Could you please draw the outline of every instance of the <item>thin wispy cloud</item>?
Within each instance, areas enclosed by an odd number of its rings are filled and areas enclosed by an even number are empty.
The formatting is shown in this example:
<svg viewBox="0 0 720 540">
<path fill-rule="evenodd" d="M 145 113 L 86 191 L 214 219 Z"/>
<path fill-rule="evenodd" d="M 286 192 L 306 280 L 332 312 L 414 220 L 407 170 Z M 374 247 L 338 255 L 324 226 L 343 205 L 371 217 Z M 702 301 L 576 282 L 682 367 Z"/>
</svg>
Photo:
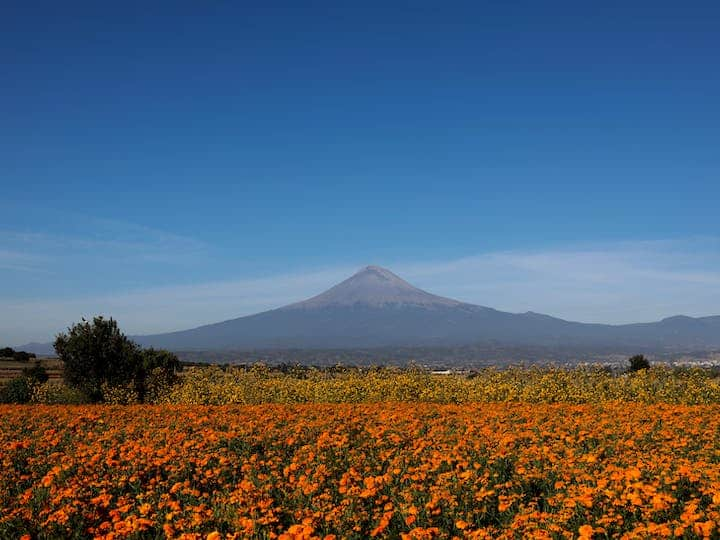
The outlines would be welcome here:
<svg viewBox="0 0 720 540">
<path fill-rule="evenodd" d="M 32 272 L 39 271 L 44 260 L 42 257 L 25 253 L 21 251 L 14 251 L 0 248 L 0 270 L 6 270 L 20 272 Z"/>
<path fill-rule="evenodd" d="M 513 312 L 535 311 L 583 322 L 623 323 L 655 320 L 677 314 L 700 316 L 720 313 L 720 242 L 715 237 L 657 242 L 627 242 L 561 249 L 493 252 L 447 261 L 366 261 L 387 266 L 413 284 L 437 294 Z M 11 302 L 0 314 L 0 341 L 20 342 L 47 339 L 80 318 L 100 314 L 110 315 L 119 320 L 124 330 L 131 334 L 155 333 L 183 329 L 267 310 L 312 296 L 341 281 L 359 268 L 344 265 L 314 270 L 252 278 L 129 290 L 120 293 L 80 296 L 71 300 L 53 299 Z"/>
<path fill-rule="evenodd" d="M 591 322 L 621 323 L 656 320 L 673 314 L 704 315 L 720 312 L 720 242 L 714 238 L 691 239 L 655 242 L 629 242 L 563 249 L 495 252 L 438 264 L 421 263 L 398 267 L 417 283 L 449 296 L 510 311 L 538 311 L 569 319 Z"/>
<path fill-rule="evenodd" d="M 124 331 L 131 334 L 154 333 L 176 330 L 220 321 L 269 309 L 300 300 L 309 295 L 316 294 L 353 272 L 354 268 L 346 267 L 292 274 L 280 275 L 258 278 L 164 287 L 68 300 L 37 300 L 11 303 L 8 308 L 15 316 L 0 313 L 0 343 L 4 336 L 24 336 L 13 342 L 44 340 L 83 317 L 87 318 L 97 314 L 112 316 L 120 322 Z"/>
<path fill-rule="evenodd" d="M 42 230 L 22 230 L 0 229 L 0 298 L 7 302 L 11 300 L 52 299 L 105 294 L 113 290 L 122 291 L 140 284 L 150 287 L 178 280 L 191 270 L 211 264 L 210 247 L 196 239 L 126 222 L 70 217 L 66 225 Z"/>
<path fill-rule="evenodd" d="M 34 258 L 38 264 L 42 261 L 52 263 L 64 258 L 88 257 L 125 258 L 129 256 L 138 257 L 151 257 L 170 260 L 188 256 L 205 250 L 207 245 L 194 238 L 186 237 L 151 228 L 118 221 L 87 219 L 85 230 L 72 233 L 66 232 L 59 233 L 51 232 L 0 230 L 0 246 L 6 246 L 24 254 L 25 258 Z"/>
</svg>

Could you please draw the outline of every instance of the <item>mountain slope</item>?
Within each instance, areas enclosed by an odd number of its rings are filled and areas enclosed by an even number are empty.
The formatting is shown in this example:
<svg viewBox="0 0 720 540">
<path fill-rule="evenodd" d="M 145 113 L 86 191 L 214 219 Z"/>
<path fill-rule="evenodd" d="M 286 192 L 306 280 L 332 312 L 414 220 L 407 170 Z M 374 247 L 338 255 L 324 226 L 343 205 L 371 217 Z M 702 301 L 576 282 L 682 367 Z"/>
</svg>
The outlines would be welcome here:
<svg viewBox="0 0 720 540">
<path fill-rule="evenodd" d="M 591 346 L 623 345 L 664 348 L 669 347 L 720 347 L 720 317 L 672 317 L 656 323 L 622 325 L 582 324 L 535 313 L 513 314 L 434 295 L 413 286 L 386 269 L 369 265 L 343 282 L 310 299 L 273 310 L 184 331 L 133 338 L 144 345 L 180 350 L 274 348 L 336 348 L 375 347 L 393 345 L 456 345 L 489 341 L 518 345 L 568 345 Z"/>
<path fill-rule="evenodd" d="M 317 309 L 331 307 L 363 305 L 379 308 L 396 305 L 423 307 L 427 308 L 446 307 L 456 307 L 463 304 L 458 301 L 434 295 L 413 286 L 388 270 L 377 266 L 368 266 L 363 269 L 341 283 L 310 299 L 281 308 L 286 310 L 299 309 Z"/>
</svg>

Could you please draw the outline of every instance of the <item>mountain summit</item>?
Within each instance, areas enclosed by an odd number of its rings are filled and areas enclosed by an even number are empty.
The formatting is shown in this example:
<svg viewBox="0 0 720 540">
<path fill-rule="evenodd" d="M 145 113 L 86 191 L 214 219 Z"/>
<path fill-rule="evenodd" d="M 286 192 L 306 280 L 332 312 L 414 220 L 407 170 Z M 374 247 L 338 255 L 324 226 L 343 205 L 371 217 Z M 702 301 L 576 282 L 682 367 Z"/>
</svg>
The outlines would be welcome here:
<svg viewBox="0 0 720 540">
<path fill-rule="evenodd" d="M 310 299 L 287 306 L 282 309 L 316 309 L 329 307 L 354 306 L 386 307 L 391 306 L 412 306 L 429 308 L 443 306 L 460 306 L 461 302 L 431 294 L 413 286 L 387 269 L 377 266 L 367 266 L 349 278 L 326 291 Z"/>
<path fill-rule="evenodd" d="M 362 348 L 388 346 L 449 346 L 488 343 L 515 346 L 548 346 L 652 348 L 657 350 L 669 348 L 699 349 L 720 348 L 720 316 L 699 318 L 676 316 L 654 323 L 619 325 L 587 324 L 567 321 L 533 312 L 514 314 L 437 296 L 415 287 L 388 270 L 377 266 L 367 266 L 341 283 L 310 299 L 272 310 L 188 330 L 156 335 L 132 337 L 140 344 L 180 351 L 203 350 Z"/>
</svg>

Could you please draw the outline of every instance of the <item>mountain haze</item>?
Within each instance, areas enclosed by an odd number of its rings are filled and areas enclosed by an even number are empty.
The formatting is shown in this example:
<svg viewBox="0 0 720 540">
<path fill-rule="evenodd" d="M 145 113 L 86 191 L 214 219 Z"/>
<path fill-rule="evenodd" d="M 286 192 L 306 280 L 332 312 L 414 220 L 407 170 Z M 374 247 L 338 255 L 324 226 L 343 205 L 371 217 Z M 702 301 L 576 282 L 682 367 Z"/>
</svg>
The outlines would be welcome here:
<svg viewBox="0 0 720 540">
<path fill-rule="evenodd" d="M 505 312 L 434 295 L 413 286 L 388 270 L 377 266 L 367 266 L 343 282 L 312 298 L 273 310 L 179 332 L 135 337 L 142 345 L 181 350 L 206 350 L 280 348 L 350 348 L 392 346 L 456 345 L 489 342 L 517 345 L 571 346 L 603 346 L 614 345 L 662 348 L 720 347 L 720 317 L 695 318 L 679 316 L 667 318 L 659 322 L 622 325 L 588 324 L 568 321 L 532 312 L 518 314 Z"/>
<path fill-rule="evenodd" d="M 502 346 L 567 347 L 589 351 L 599 348 L 641 348 L 645 350 L 708 350 L 720 348 L 720 316 L 702 317 L 672 316 L 657 322 L 619 325 L 591 324 L 568 321 L 535 312 L 511 313 L 435 295 L 415 287 L 388 270 L 377 266 L 367 266 L 343 282 L 312 298 L 272 310 L 183 331 L 132 337 L 142 345 L 181 351 L 275 349 L 354 349 L 392 346 L 411 347 L 475 345 L 484 343 Z M 52 354 L 52 344 L 33 343 L 19 348 L 39 354 Z"/>
</svg>

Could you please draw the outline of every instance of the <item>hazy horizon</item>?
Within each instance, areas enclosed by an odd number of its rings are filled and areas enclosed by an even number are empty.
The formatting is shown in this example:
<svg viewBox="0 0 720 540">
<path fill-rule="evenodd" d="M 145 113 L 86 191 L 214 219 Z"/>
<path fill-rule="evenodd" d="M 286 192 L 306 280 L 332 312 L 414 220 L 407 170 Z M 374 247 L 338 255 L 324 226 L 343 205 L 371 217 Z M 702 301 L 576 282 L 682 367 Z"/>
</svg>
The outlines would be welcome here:
<svg viewBox="0 0 720 540">
<path fill-rule="evenodd" d="M 465 302 L 517 313 L 534 311 L 572 321 L 614 324 L 657 321 L 674 315 L 703 316 L 720 314 L 720 310 L 712 311 L 720 302 L 720 241 L 706 238 L 685 242 L 631 242 L 613 245 L 598 245 L 593 249 L 490 253 L 456 260 L 381 264 L 426 291 Z M 60 299 L 12 304 L 7 312 L 0 314 L 0 327 L 17 329 L 26 339 L 7 340 L 10 344 L 19 345 L 34 341 L 46 342 L 55 334 L 81 318 L 101 314 L 117 319 L 126 333 L 140 335 L 182 330 L 277 308 L 318 294 L 350 276 L 365 263 L 245 279 L 125 291 L 100 297 Z"/>
</svg>

